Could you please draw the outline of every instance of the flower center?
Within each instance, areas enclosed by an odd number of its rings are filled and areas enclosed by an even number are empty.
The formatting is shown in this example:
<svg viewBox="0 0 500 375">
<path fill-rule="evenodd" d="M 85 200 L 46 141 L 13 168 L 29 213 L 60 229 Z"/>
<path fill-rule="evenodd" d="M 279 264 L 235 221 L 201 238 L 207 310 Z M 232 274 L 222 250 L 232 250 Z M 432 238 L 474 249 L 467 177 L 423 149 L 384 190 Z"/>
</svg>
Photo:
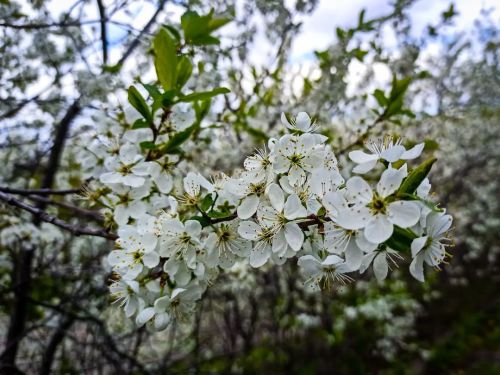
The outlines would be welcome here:
<svg viewBox="0 0 500 375">
<path fill-rule="evenodd" d="M 291 164 L 298 165 L 300 165 L 301 160 L 305 157 L 304 156 L 300 154 L 294 154 L 288 157 L 288 158 Z"/>
<path fill-rule="evenodd" d="M 261 183 L 256 184 L 252 183 L 250 183 L 249 188 L 250 192 L 259 196 L 265 193 L 265 184 Z"/>
<path fill-rule="evenodd" d="M 369 204 L 369 208 L 370 208 L 373 214 L 385 214 L 386 212 L 387 205 L 384 199 L 384 198 L 381 197 L 377 195 L 376 194 L 373 198 L 372 202 Z"/>
</svg>

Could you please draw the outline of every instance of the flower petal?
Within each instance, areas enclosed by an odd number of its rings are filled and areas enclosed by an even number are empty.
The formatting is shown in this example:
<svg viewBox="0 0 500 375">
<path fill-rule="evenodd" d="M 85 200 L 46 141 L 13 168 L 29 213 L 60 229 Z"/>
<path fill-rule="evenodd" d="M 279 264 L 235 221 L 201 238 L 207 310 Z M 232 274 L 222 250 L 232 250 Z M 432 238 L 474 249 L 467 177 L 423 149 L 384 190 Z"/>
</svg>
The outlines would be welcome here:
<svg viewBox="0 0 500 375">
<path fill-rule="evenodd" d="M 403 180 L 406 176 L 405 169 L 402 168 L 398 169 L 393 168 L 389 166 L 389 168 L 384 171 L 377 185 L 377 193 L 383 197 L 387 197 L 396 191 L 400 186 Z"/>
<path fill-rule="evenodd" d="M 362 174 L 364 174 L 368 172 L 374 168 L 377 163 L 378 159 L 371 161 L 365 163 L 359 164 L 355 167 L 354 167 L 352 171 L 355 173 Z"/>
<path fill-rule="evenodd" d="M 271 204 L 276 211 L 280 212 L 283 210 L 284 202 L 285 202 L 283 190 L 276 184 L 272 182 L 267 189 L 267 196 L 268 196 L 271 203 Z"/>
<path fill-rule="evenodd" d="M 150 307 L 146 308 L 139 313 L 136 318 L 136 323 L 139 327 L 143 325 L 153 317 L 155 313 L 153 307 Z"/>
<path fill-rule="evenodd" d="M 253 248 L 250 254 L 249 262 L 252 267 L 256 268 L 260 267 L 265 264 L 268 260 L 271 254 L 271 246 L 267 245 L 260 248 Z"/>
<path fill-rule="evenodd" d="M 259 197 L 253 194 L 244 198 L 240 205 L 238 206 L 237 211 L 238 217 L 241 219 L 247 219 L 251 217 L 256 211 L 259 204 Z"/>
<path fill-rule="evenodd" d="M 363 164 L 369 162 L 377 161 L 378 157 L 378 155 L 374 154 L 369 154 L 359 150 L 354 150 L 356 151 L 350 151 L 348 155 L 350 159 L 354 162 L 358 164 Z"/>
<path fill-rule="evenodd" d="M 238 227 L 238 231 L 239 235 L 245 239 L 250 240 L 257 240 L 259 237 L 259 233 L 261 232 L 261 228 L 259 225 L 252 221 L 244 221 L 240 223 Z"/>
<path fill-rule="evenodd" d="M 414 258 L 411 263 L 409 269 L 412 276 L 416 279 L 422 282 L 424 282 L 425 281 L 423 269 L 423 265 L 424 259 L 423 254 L 420 254 Z"/>
<path fill-rule="evenodd" d="M 301 217 L 307 216 L 307 211 L 303 206 L 301 201 L 297 194 L 291 194 L 288 198 L 284 206 L 284 215 L 288 220 L 292 220 Z"/>
<path fill-rule="evenodd" d="M 385 215 L 376 215 L 373 219 L 369 221 L 365 228 L 364 232 L 366 239 L 370 242 L 378 244 L 384 242 L 392 236 L 393 230 L 393 224 L 389 221 Z"/>
<path fill-rule="evenodd" d="M 428 237 L 426 236 L 422 236 L 424 237 L 420 237 L 413 240 L 411 244 L 411 253 L 413 258 L 415 258 L 420 251 L 424 246 L 426 244 Z"/>
<path fill-rule="evenodd" d="M 369 184 L 362 178 L 358 176 L 354 176 L 346 182 L 346 193 L 345 195 L 348 203 L 366 204 L 372 200 L 373 194 L 372 190 Z"/>
<path fill-rule="evenodd" d="M 405 151 L 400 157 L 401 159 L 408 160 L 414 159 L 419 157 L 424 149 L 425 143 L 421 143 L 414 146 L 414 147 L 409 150 Z"/>
<path fill-rule="evenodd" d="M 407 228 L 413 226 L 419 221 L 420 217 L 420 209 L 417 203 L 408 201 L 397 201 L 390 203 L 387 209 L 388 213 L 388 218 L 390 222 L 403 228 Z"/>
<path fill-rule="evenodd" d="M 388 265 L 385 252 L 380 252 L 375 258 L 373 264 L 373 268 L 375 276 L 379 282 L 383 280 L 387 277 L 388 271 Z"/>
<path fill-rule="evenodd" d="M 355 206 L 345 209 L 339 210 L 336 220 L 335 220 L 337 224 L 345 229 L 349 229 L 353 230 L 362 228 L 366 226 L 372 216 L 368 208 L 360 206 Z"/>
<path fill-rule="evenodd" d="M 382 152 L 381 151 L 380 157 L 385 160 L 392 163 L 398 161 L 401 157 L 404 152 L 405 152 L 405 148 L 401 145 L 397 145 L 395 146 L 390 147 Z"/>
<path fill-rule="evenodd" d="M 303 244 L 304 239 L 304 235 L 297 223 L 290 222 L 286 224 L 285 225 L 285 237 L 288 244 L 294 251 L 299 251 L 301 248 Z"/>
</svg>

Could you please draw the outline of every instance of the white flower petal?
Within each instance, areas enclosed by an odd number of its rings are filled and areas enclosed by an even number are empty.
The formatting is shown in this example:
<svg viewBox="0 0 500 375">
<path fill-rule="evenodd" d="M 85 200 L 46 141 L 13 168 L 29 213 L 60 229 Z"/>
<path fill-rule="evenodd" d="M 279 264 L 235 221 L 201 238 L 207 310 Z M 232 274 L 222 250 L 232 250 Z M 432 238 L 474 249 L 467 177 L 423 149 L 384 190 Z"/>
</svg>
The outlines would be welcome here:
<svg viewBox="0 0 500 375">
<path fill-rule="evenodd" d="M 297 264 L 306 275 L 311 276 L 317 275 L 321 270 L 321 264 L 316 258 L 311 255 L 306 255 L 299 258 Z"/>
<path fill-rule="evenodd" d="M 284 206 L 284 216 L 289 220 L 291 220 L 307 216 L 307 211 L 303 206 L 301 201 L 297 194 L 291 194 L 288 198 Z"/>
<path fill-rule="evenodd" d="M 360 164 L 353 168 L 353 173 L 364 174 L 370 171 L 374 168 L 377 163 L 378 160 L 375 160 Z"/>
<path fill-rule="evenodd" d="M 185 222 L 185 229 L 188 234 L 192 237 L 196 238 L 199 237 L 200 233 L 201 233 L 202 227 L 200 222 L 196 220 L 189 220 Z"/>
<path fill-rule="evenodd" d="M 239 206 L 238 205 L 237 211 L 238 217 L 241 219 L 247 219 L 251 217 L 257 210 L 257 208 L 259 204 L 259 197 L 253 194 L 244 198 Z"/>
<path fill-rule="evenodd" d="M 276 211 L 281 212 L 283 209 L 284 204 L 285 200 L 284 198 L 284 194 L 283 190 L 276 184 L 274 183 L 269 185 L 267 189 L 267 196 L 268 196 L 271 203 L 271 204 Z"/>
<path fill-rule="evenodd" d="M 296 127 L 302 131 L 306 132 L 309 131 L 310 126 L 311 124 L 311 120 L 309 116 L 306 112 L 299 112 L 296 117 L 295 121 Z"/>
<path fill-rule="evenodd" d="M 286 224 L 285 225 L 285 237 L 288 244 L 294 251 L 298 251 L 301 249 L 304 239 L 304 235 L 297 223 L 293 223 L 291 222 Z"/>
<path fill-rule="evenodd" d="M 427 241 L 428 236 L 422 236 L 424 237 L 420 237 L 413 240 L 411 244 L 411 253 L 413 258 L 415 258 L 422 248 L 423 248 Z"/>
<path fill-rule="evenodd" d="M 353 230 L 358 229 L 365 227 L 372 217 L 370 212 L 367 207 L 358 206 L 354 206 L 346 209 L 339 210 L 336 220 L 336 223 L 340 226 L 344 228 Z"/>
<path fill-rule="evenodd" d="M 260 267 L 265 264 L 268 260 L 271 254 L 271 247 L 267 245 L 263 247 L 256 250 L 255 246 L 252 250 L 250 254 L 249 262 L 252 267 L 256 268 Z"/>
<path fill-rule="evenodd" d="M 362 178 L 358 176 L 355 176 L 346 181 L 346 198 L 349 203 L 366 204 L 372 200 L 373 194 L 372 190 L 369 184 Z"/>
<path fill-rule="evenodd" d="M 403 228 L 407 228 L 413 226 L 419 221 L 420 217 L 420 209 L 417 203 L 408 201 L 396 201 L 389 204 L 387 210 L 388 214 L 388 218 L 390 222 Z"/>
<path fill-rule="evenodd" d="M 238 231 L 239 235 L 245 239 L 250 240 L 257 240 L 259 237 L 259 233 L 261 232 L 261 228 L 259 225 L 252 221 L 244 221 L 240 223 L 238 227 Z"/>
<path fill-rule="evenodd" d="M 358 164 L 363 164 L 369 162 L 377 161 L 378 159 L 378 155 L 374 154 L 369 154 L 359 150 L 354 150 L 356 151 L 350 151 L 348 155 L 350 159 L 354 162 Z"/>
<path fill-rule="evenodd" d="M 393 146 L 383 151 L 380 155 L 381 158 L 389 162 L 395 162 L 399 160 L 404 152 L 405 152 L 405 148 L 400 145 L 396 145 L 398 146 Z"/>
<path fill-rule="evenodd" d="M 377 185 L 377 193 L 383 197 L 387 197 L 396 191 L 400 186 L 405 176 L 406 176 L 405 169 L 397 169 L 390 167 L 384 171 Z"/>
<path fill-rule="evenodd" d="M 375 258 L 373 263 L 373 267 L 374 273 L 378 281 L 382 281 L 383 280 L 387 277 L 388 271 L 388 265 L 385 252 L 380 252 Z"/>
<path fill-rule="evenodd" d="M 159 256 L 156 252 L 152 251 L 154 252 L 149 252 L 144 254 L 142 260 L 144 265 L 150 269 L 155 267 L 159 264 L 159 260 L 160 260 Z"/>
<path fill-rule="evenodd" d="M 422 282 L 424 282 L 425 281 L 423 269 L 423 263 L 424 259 L 423 254 L 420 254 L 414 258 L 411 263 L 409 269 L 412 276 L 416 279 Z"/>
<path fill-rule="evenodd" d="M 408 160 L 414 159 L 419 157 L 424 149 L 425 143 L 421 143 L 414 146 L 414 147 L 409 150 L 405 151 L 400 157 L 401 159 Z"/>
<path fill-rule="evenodd" d="M 379 215 L 374 216 L 368 223 L 365 228 L 364 232 L 366 239 L 370 242 L 378 244 L 385 242 L 386 240 L 390 238 L 393 232 L 393 224 L 389 221 L 385 215 Z"/>
<path fill-rule="evenodd" d="M 155 313 L 153 307 L 148 307 L 140 312 L 137 316 L 136 319 L 136 323 L 139 327 L 143 325 L 153 317 Z"/>
</svg>

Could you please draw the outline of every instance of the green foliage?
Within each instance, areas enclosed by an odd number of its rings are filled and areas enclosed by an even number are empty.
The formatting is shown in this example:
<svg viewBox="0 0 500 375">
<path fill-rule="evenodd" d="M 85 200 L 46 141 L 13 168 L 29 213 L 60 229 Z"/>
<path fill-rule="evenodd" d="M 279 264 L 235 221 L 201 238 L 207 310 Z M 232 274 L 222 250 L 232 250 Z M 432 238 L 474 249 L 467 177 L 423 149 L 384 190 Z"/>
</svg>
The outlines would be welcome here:
<svg viewBox="0 0 500 375">
<path fill-rule="evenodd" d="M 181 18 L 181 24 L 184 35 L 185 43 L 198 46 L 202 45 L 219 44 L 220 40 L 212 35 L 211 33 L 225 25 L 232 20 L 229 18 L 214 18 L 214 11 L 213 9 L 206 15 L 200 16 L 196 11 L 186 11 Z"/>
<path fill-rule="evenodd" d="M 404 107 L 404 101 L 405 95 L 412 80 L 411 77 L 406 77 L 401 79 L 397 79 L 396 76 L 393 76 L 391 90 L 388 96 L 380 89 L 376 89 L 373 94 L 372 94 L 381 108 L 381 111 L 375 111 L 381 120 L 389 120 L 397 124 L 400 124 L 399 120 L 395 119 L 394 116 L 403 115 L 413 118 L 415 117 L 412 111 Z"/>
<path fill-rule="evenodd" d="M 154 63 L 158 79 L 165 91 L 175 88 L 177 71 L 177 52 L 176 41 L 170 32 L 166 29 L 162 28 L 155 37 L 153 43 L 153 47 L 155 55 L 155 59 Z"/>
<path fill-rule="evenodd" d="M 225 94 L 230 92 L 230 90 L 224 87 L 220 87 L 209 91 L 199 92 L 195 92 L 190 94 L 179 97 L 178 102 L 186 102 L 201 101 L 209 99 L 213 97 L 221 94 Z"/>
<path fill-rule="evenodd" d="M 153 119 L 151 112 L 148 105 L 145 100 L 140 93 L 134 86 L 130 86 L 128 90 L 128 100 L 133 107 L 141 114 L 148 123 L 152 123 Z M 141 127 L 143 126 L 138 126 Z"/>
<path fill-rule="evenodd" d="M 433 157 L 428 159 L 412 170 L 405 179 L 401 185 L 397 193 L 398 195 L 403 194 L 412 194 L 416 191 L 418 187 L 427 176 L 431 170 L 432 166 L 436 161 L 436 158 Z"/>
<path fill-rule="evenodd" d="M 189 139 L 198 125 L 196 124 L 189 127 L 182 131 L 178 132 L 172 136 L 166 144 L 162 148 L 163 153 L 171 154 L 180 153 L 180 147 L 183 143 Z"/>
</svg>

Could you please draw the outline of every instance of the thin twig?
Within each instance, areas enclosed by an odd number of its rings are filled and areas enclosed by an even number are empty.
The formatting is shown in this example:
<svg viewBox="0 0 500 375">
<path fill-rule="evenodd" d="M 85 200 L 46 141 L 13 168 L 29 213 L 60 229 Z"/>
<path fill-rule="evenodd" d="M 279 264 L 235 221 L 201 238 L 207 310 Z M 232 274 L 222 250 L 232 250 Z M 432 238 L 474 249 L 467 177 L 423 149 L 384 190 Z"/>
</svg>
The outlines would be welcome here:
<svg viewBox="0 0 500 375">
<path fill-rule="evenodd" d="M 79 226 L 67 223 L 67 222 L 49 214 L 39 208 L 31 206 L 17 199 L 10 195 L 0 192 L 0 200 L 5 202 L 10 205 L 20 208 L 32 214 L 40 220 L 46 222 L 50 223 L 63 229 L 68 231 L 77 236 L 82 235 L 86 235 L 107 238 L 105 239 L 114 240 L 118 238 L 115 234 L 109 232 L 104 229 L 97 229 Z"/>
<path fill-rule="evenodd" d="M 0 192 L 11 194 L 28 196 L 29 195 L 64 195 L 77 194 L 81 192 L 81 188 L 75 189 L 67 189 L 57 190 L 45 188 L 43 189 L 24 189 L 4 187 L 0 186 Z"/>
</svg>

